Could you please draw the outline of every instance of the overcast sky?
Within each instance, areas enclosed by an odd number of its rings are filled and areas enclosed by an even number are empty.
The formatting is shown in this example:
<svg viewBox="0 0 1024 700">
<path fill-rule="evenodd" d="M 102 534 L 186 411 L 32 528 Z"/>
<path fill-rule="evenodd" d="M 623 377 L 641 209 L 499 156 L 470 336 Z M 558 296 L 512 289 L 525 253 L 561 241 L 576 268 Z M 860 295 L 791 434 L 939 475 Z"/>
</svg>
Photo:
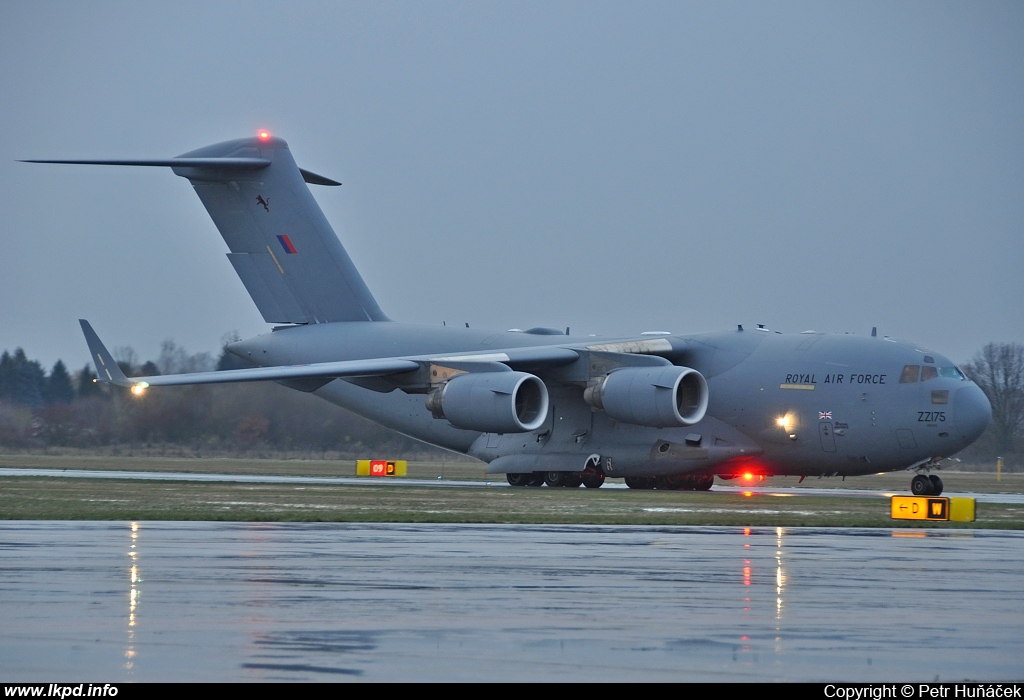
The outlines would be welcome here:
<svg viewBox="0 0 1024 700">
<path fill-rule="evenodd" d="M 345 183 L 312 190 L 385 312 L 395 320 L 490 327 L 571 326 L 574 333 L 631 334 L 649 330 L 695 333 L 760 323 L 777 330 L 892 334 L 966 362 L 988 341 L 1024 341 L 1024 2 L 288 2 L 35 2 L 0 1 L 0 350 L 20 347 L 49 368 L 59 357 L 75 370 L 89 357 L 76 320 L 88 317 L 109 347 L 132 346 L 142 360 L 157 358 L 161 341 L 171 338 L 191 352 L 217 352 L 224 334 L 256 335 L 268 330 L 225 257 L 226 247 L 189 184 L 168 170 L 22 164 L 16 158 L 168 157 L 265 128 L 288 141 L 300 166 Z"/>
</svg>

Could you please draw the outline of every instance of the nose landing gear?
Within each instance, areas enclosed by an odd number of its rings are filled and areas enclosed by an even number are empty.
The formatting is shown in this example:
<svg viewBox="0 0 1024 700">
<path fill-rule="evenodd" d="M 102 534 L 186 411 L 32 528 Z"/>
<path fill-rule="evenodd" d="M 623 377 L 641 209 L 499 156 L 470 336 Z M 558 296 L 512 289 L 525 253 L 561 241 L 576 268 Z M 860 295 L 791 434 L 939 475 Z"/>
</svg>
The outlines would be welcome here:
<svg viewBox="0 0 1024 700">
<path fill-rule="evenodd" d="M 911 490 L 914 495 L 921 496 L 936 496 L 941 495 L 943 488 L 943 483 L 937 475 L 918 474 L 911 480 Z"/>
</svg>

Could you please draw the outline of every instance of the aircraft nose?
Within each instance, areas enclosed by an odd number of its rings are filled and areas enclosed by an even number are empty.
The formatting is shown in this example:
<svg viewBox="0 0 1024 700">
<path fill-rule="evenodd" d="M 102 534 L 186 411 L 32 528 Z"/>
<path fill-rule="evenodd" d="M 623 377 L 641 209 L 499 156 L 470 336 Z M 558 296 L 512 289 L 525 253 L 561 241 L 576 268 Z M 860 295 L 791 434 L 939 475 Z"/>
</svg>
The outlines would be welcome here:
<svg viewBox="0 0 1024 700">
<path fill-rule="evenodd" d="M 968 386 L 957 389 L 953 399 L 952 409 L 955 427 L 961 434 L 965 441 L 965 446 L 978 438 L 988 426 L 992 414 L 991 405 L 984 393 L 977 385 L 972 384 Z"/>
</svg>

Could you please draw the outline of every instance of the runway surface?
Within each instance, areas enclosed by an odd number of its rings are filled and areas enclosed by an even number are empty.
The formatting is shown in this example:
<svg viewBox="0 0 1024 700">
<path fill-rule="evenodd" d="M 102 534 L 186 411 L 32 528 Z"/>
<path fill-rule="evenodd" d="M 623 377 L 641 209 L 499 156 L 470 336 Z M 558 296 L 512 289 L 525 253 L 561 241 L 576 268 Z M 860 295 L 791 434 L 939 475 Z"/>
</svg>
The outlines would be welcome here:
<svg viewBox="0 0 1024 700">
<path fill-rule="evenodd" d="M 457 681 L 1003 681 L 1024 679 L 1023 533 L 1017 531 L 557 526 L 6 521 L 0 524 L 0 676 L 6 681 Z"/>
<path fill-rule="evenodd" d="M 208 482 L 317 484 L 322 485 L 380 485 L 396 487 L 409 486 L 488 488 L 511 488 L 503 477 L 490 481 L 395 478 L 348 477 L 311 477 L 171 472 L 21 468 L 0 468 L 0 477 L 21 476 L 66 478 L 158 480 Z M 767 495 L 810 495 L 853 498 L 888 498 L 894 495 L 910 495 L 908 490 L 900 492 L 846 488 L 787 487 L 763 486 L 726 486 L 716 483 L 713 490 L 723 492 L 748 492 Z M 978 503 L 1024 504 L 1024 494 L 956 492 L 943 494 L 974 498 Z M 602 488 L 627 488 L 623 482 L 607 482 Z"/>
</svg>

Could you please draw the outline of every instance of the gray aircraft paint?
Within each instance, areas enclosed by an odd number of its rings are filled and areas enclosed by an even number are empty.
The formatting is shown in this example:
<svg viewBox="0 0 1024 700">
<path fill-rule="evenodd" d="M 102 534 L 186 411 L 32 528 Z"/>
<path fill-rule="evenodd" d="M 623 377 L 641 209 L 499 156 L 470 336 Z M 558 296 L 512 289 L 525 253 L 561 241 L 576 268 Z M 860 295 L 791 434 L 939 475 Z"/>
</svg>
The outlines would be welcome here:
<svg viewBox="0 0 1024 700">
<path fill-rule="evenodd" d="M 777 333 L 761 328 L 698 335 L 600 339 L 557 335 L 546 329 L 523 333 L 390 322 L 379 307 L 305 185 L 336 183 L 298 168 L 283 140 L 266 136 L 217 144 L 171 159 L 148 161 L 58 161 L 101 164 L 169 166 L 191 181 L 232 252 L 228 256 L 266 320 L 293 324 L 228 347 L 257 369 L 126 379 L 86 322 L 82 324 L 101 379 L 126 386 L 274 380 L 321 397 L 410 436 L 485 460 L 491 473 L 580 472 L 588 462 L 600 466 L 606 476 L 639 477 L 691 474 L 733 476 L 747 469 L 761 474 L 853 475 L 934 465 L 968 445 L 984 431 L 992 411 L 983 393 L 940 354 L 888 338 Z M 548 389 L 548 415 L 537 430 L 503 433 L 461 429 L 428 411 L 425 397 L 446 383 L 429 377 L 432 371 L 451 372 L 447 380 L 465 382 L 458 375 L 511 370 L 537 375 Z M 646 370 L 676 366 L 695 369 L 707 382 L 707 411 L 693 424 L 663 427 L 614 420 L 583 393 L 621 369 L 645 377 Z M 949 370 L 927 381 L 899 382 L 906 365 Z M 660 380 L 626 397 L 640 409 L 660 395 Z M 504 401 L 501 390 L 477 392 L 478 401 Z"/>
</svg>

